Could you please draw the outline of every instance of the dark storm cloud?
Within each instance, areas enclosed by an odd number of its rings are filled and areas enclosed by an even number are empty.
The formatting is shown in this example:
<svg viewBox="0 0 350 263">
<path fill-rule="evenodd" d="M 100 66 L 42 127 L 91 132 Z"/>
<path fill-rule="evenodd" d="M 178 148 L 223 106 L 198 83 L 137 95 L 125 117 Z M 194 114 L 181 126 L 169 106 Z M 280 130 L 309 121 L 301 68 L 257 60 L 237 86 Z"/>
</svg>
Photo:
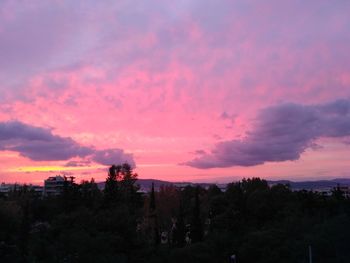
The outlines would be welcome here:
<svg viewBox="0 0 350 263">
<path fill-rule="evenodd" d="M 26 124 L 18 121 L 10 121 L 6 122 L 0 122 L 0 150 L 13 151 L 17 152 L 21 155 L 35 161 L 48 161 L 69 160 L 70 158 L 77 157 L 83 158 L 91 155 L 94 161 L 103 164 L 109 164 L 125 162 L 126 161 L 135 166 L 133 158 L 131 154 L 127 154 L 121 149 L 117 149 L 97 150 L 92 147 L 88 147 L 82 146 L 69 137 L 63 137 L 52 134 L 51 130 Z M 75 162 L 68 162 L 69 166 L 75 166 L 83 164 L 84 162 L 77 163 Z"/>
<path fill-rule="evenodd" d="M 284 104 L 264 109 L 259 113 L 254 127 L 252 131 L 248 132 L 246 137 L 241 140 L 224 141 L 217 144 L 209 154 L 205 154 L 186 163 L 186 165 L 202 169 L 220 167 L 243 166 L 252 166 L 262 164 L 266 162 L 279 162 L 291 160 L 298 160 L 303 152 L 308 148 L 315 147 L 315 141 L 320 138 L 325 137 L 344 137 L 350 135 L 350 100 L 338 100 L 331 103 L 319 105 L 314 105 L 308 106 L 296 104 Z"/>
</svg>

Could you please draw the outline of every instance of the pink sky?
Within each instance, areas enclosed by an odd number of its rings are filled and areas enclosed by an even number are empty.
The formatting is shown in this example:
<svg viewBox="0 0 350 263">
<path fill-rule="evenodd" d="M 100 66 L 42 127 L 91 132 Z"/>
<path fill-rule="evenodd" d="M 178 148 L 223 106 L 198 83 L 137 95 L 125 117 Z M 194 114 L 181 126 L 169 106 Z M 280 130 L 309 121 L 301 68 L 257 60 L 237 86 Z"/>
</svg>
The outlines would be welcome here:
<svg viewBox="0 0 350 263">
<path fill-rule="evenodd" d="M 140 177 L 177 181 L 195 181 L 226 182 L 252 176 L 274 179 L 309 180 L 345 177 L 350 177 L 350 35 L 350 2 L 346 0 L 333 1 L 323 0 L 301 1 L 258 0 L 216 1 L 212 0 L 146 1 L 72 1 L 68 0 L 28 1 L 2 0 L 0 4 L 0 182 L 42 182 L 44 178 L 56 174 L 74 174 L 79 180 L 94 177 L 97 181 L 105 179 L 107 165 L 125 161 L 134 162 Z"/>
</svg>

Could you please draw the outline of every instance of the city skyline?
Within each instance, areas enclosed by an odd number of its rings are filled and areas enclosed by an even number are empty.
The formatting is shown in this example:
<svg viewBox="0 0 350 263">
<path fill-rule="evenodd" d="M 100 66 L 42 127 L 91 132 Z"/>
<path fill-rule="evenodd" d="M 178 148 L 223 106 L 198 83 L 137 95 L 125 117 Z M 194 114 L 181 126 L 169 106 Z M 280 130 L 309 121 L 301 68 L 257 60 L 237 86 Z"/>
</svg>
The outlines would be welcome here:
<svg viewBox="0 0 350 263">
<path fill-rule="evenodd" d="M 263 3 L 256 1 L 177 1 L 173 4 L 155 0 L 144 2 L 130 1 L 16 1 L 4 0 L 0 5 L 0 182 L 38 183 L 55 174 L 74 175 L 78 180 L 94 178 L 101 182 L 106 176 L 109 165 L 127 162 L 134 166 L 141 179 L 150 178 L 169 181 L 228 182 L 246 177 L 259 177 L 267 179 L 287 179 L 298 181 L 340 178 L 349 178 L 350 157 L 350 3 L 346 1 L 284 1 L 270 0 Z"/>
</svg>

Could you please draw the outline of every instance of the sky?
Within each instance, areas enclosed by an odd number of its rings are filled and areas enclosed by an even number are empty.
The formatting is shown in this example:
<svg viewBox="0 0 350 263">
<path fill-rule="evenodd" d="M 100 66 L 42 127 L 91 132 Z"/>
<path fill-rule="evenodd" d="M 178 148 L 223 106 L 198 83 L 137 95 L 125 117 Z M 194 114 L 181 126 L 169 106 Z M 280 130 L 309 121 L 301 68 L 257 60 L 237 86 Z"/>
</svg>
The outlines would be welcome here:
<svg viewBox="0 0 350 263">
<path fill-rule="evenodd" d="M 147 1 L 125 0 L 112 1 L 28 0 L 0 0 L 0 182 L 23 182 L 41 184 L 46 177 L 54 175 L 74 175 L 78 180 L 94 178 L 98 181 L 105 180 L 108 165 L 127 162 L 133 165 L 139 177 L 175 181 L 212 182 L 228 182 L 254 176 L 269 179 L 312 180 L 350 177 L 350 0 L 264 0 L 207 0 Z"/>
</svg>

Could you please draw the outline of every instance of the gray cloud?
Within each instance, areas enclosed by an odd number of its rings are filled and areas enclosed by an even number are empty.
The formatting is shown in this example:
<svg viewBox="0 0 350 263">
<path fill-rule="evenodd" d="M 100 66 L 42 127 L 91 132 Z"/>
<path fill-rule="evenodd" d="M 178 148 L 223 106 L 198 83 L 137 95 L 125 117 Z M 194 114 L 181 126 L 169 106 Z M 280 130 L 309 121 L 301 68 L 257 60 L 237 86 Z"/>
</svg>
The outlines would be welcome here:
<svg viewBox="0 0 350 263">
<path fill-rule="evenodd" d="M 81 158 L 90 157 L 97 163 L 109 165 L 115 163 L 129 162 L 131 165 L 135 166 L 132 154 L 127 154 L 121 149 L 96 150 L 95 148 L 91 147 L 82 146 L 69 137 L 63 137 L 52 134 L 50 129 L 32 126 L 18 121 L 10 121 L 6 122 L 0 122 L 0 150 L 5 151 L 13 151 L 17 152 L 22 156 L 26 157 L 34 161 L 43 161 L 68 160 L 74 157 L 79 157 Z M 84 163 L 89 164 L 86 161 L 76 162 L 71 161 L 66 165 L 73 166 L 78 166 Z"/>
<path fill-rule="evenodd" d="M 66 167 L 83 167 L 90 166 L 91 162 L 90 160 L 83 160 L 79 161 L 70 161 L 65 164 Z"/>
<path fill-rule="evenodd" d="M 0 122 L 0 149 L 19 152 L 23 156 L 35 161 L 40 161 L 63 160 L 67 160 L 73 157 L 84 157 L 93 153 L 94 150 L 90 147 L 85 147 L 80 145 L 70 138 L 57 136 L 52 134 L 51 130 L 33 126 L 16 121 Z"/>
<path fill-rule="evenodd" d="M 134 162 L 132 154 L 125 153 L 122 149 L 109 149 L 105 150 L 100 150 L 95 152 L 92 157 L 92 160 L 98 163 L 100 163 L 106 165 L 110 165 L 118 163 L 123 163 L 127 162 L 128 163 L 133 167 L 135 167 L 135 162 Z"/>
<path fill-rule="evenodd" d="M 193 152 L 195 153 L 194 154 L 198 155 L 202 155 L 207 153 L 203 150 L 197 150 Z"/>
<path fill-rule="evenodd" d="M 338 100 L 327 104 L 306 106 L 298 104 L 284 104 L 267 108 L 259 112 L 255 125 L 252 131 L 248 132 L 246 137 L 241 140 L 234 140 L 221 142 L 215 145 L 214 149 L 209 154 L 204 154 L 184 164 L 194 167 L 204 169 L 218 167 L 245 166 L 252 166 L 262 164 L 266 162 L 279 162 L 291 160 L 298 160 L 303 152 L 308 148 L 315 148 L 315 140 L 324 137 L 338 138 L 350 135 L 350 100 Z"/>
</svg>

